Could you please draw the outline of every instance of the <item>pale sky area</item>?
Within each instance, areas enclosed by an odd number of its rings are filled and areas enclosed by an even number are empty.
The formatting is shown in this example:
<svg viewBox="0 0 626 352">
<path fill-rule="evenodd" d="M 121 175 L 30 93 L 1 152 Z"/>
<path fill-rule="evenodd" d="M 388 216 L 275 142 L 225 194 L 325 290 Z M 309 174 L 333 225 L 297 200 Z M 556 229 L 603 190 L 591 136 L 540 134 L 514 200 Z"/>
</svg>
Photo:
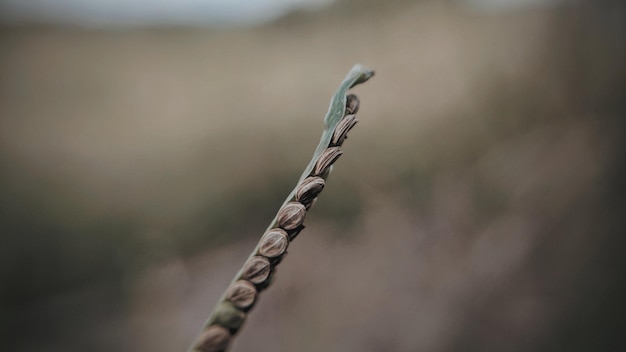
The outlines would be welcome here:
<svg viewBox="0 0 626 352">
<path fill-rule="evenodd" d="M 271 21 L 295 9 L 317 9 L 330 4 L 334 0 L 0 0 L 0 21 L 6 23 L 40 22 L 73 24 L 100 27 L 159 25 L 252 25 Z M 550 4 L 566 0 L 458 0 L 475 10 L 486 11 L 506 11 L 530 6 Z"/>
<path fill-rule="evenodd" d="M 77 24 L 99 26 L 173 24 L 188 24 L 192 25 L 215 24 L 252 24 L 264 22 L 277 18 L 292 10 L 299 9 L 313 9 L 322 7 L 329 4 L 333 0 L 0 0 L 0 15 L 3 22 L 17 22 L 30 21 Z"/>
</svg>

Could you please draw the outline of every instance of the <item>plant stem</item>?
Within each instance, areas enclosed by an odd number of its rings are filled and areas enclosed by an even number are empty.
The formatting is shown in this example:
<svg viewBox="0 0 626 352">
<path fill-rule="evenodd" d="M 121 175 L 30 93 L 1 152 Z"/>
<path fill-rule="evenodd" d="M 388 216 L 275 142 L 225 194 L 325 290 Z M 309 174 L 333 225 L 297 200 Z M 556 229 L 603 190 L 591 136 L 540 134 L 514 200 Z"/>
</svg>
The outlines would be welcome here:
<svg viewBox="0 0 626 352">
<path fill-rule="evenodd" d="M 303 223 L 306 213 L 324 187 L 326 179 L 332 168 L 332 164 L 342 155 L 341 146 L 348 132 L 357 122 L 356 113 L 360 104 L 356 95 L 347 95 L 348 90 L 354 86 L 364 82 L 373 76 L 374 72 L 356 64 L 340 85 L 331 100 L 329 109 L 324 120 L 324 131 L 311 160 L 300 177 L 296 186 L 288 196 L 257 245 L 216 305 L 190 350 L 194 352 L 221 352 L 227 350 L 234 336 L 240 329 L 245 320 L 247 314 L 253 306 L 259 292 L 268 287 L 271 282 L 275 267 L 280 263 L 290 243 L 304 227 Z"/>
</svg>

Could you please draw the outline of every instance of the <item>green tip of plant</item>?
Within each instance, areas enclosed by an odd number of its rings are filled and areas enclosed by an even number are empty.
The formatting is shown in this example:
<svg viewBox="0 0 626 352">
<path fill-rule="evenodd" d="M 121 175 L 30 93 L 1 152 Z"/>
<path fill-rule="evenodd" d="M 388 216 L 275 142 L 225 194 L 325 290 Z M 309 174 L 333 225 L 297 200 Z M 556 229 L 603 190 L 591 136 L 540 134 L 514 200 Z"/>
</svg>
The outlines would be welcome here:
<svg viewBox="0 0 626 352">
<path fill-rule="evenodd" d="M 352 67 L 351 73 L 354 72 L 358 74 L 358 77 L 354 83 L 350 86 L 351 88 L 356 85 L 365 82 L 375 75 L 375 71 L 369 69 L 359 64 L 357 64 Z"/>
<path fill-rule="evenodd" d="M 326 129 L 333 130 L 341 119 L 345 110 L 346 98 L 347 91 L 356 85 L 367 81 L 374 75 L 374 71 L 367 68 L 357 63 L 349 72 L 342 82 L 333 96 L 327 113 L 324 120 Z"/>
</svg>

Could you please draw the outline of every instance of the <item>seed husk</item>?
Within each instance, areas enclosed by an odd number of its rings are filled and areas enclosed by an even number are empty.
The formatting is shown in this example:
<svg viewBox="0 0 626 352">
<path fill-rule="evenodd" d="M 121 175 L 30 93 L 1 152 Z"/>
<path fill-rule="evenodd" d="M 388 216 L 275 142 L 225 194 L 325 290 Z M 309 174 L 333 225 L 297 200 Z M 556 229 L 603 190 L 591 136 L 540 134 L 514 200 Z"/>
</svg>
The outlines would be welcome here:
<svg viewBox="0 0 626 352">
<path fill-rule="evenodd" d="M 266 281 L 269 276 L 270 272 L 270 261 L 266 257 L 260 256 L 252 256 L 246 263 L 243 268 L 241 278 L 249 281 L 254 284 L 258 285 Z"/>
<path fill-rule="evenodd" d="M 339 147 L 330 147 L 323 151 L 320 156 L 316 163 L 313 174 L 315 176 L 320 176 L 324 174 L 330 167 L 343 153 Z"/>
<path fill-rule="evenodd" d="M 296 228 L 303 224 L 306 214 L 306 207 L 302 204 L 298 202 L 289 202 L 279 210 L 277 217 L 278 226 L 283 229 L 288 231 Z"/>
<path fill-rule="evenodd" d="M 283 230 L 278 228 L 274 228 L 263 235 L 259 243 L 259 254 L 268 258 L 273 258 L 282 255 L 286 251 L 289 242 L 287 233 Z"/>
<path fill-rule="evenodd" d="M 194 348 L 194 351 L 203 352 L 217 352 L 222 351 L 226 349 L 230 341 L 232 335 L 227 329 L 221 326 L 216 325 L 212 325 L 202 332 L 198 338 L 197 342 Z"/>
<path fill-rule="evenodd" d="M 347 133 L 357 124 L 358 120 L 354 114 L 350 115 L 345 115 L 343 118 L 337 126 L 333 134 L 331 145 L 339 146 L 343 144 L 344 141 L 347 137 Z"/>
<path fill-rule="evenodd" d="M 323 189 L 325 185 L 325 182 L 323 178 L 316 176 L 311 176 L 303 180 L 301 184 L 297 187 L 296 194 L 296 200 L 306 206 L 308 206 L 319 194 Z"/>
<path fill-rule="evenodd" d="M 237 307 L 244 310 L 250 307 L 255 301 L 257 292 L 254 286 L 251 282 L 244 280 L 239 280 L 234 282 L 233 282 L 227 291 L 226 298 L 230 301 Z"/>
</svg>

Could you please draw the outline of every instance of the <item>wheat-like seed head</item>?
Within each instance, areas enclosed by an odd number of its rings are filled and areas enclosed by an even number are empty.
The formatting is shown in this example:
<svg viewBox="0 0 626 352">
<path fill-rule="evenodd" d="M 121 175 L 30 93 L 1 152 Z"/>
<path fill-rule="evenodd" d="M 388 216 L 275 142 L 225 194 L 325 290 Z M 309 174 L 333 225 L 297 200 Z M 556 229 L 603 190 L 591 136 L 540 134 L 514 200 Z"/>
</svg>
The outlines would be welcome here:
<svg viewBox="0 0 626 352">
<path fill-rule="evenodd" d="M 325 185 L 325 180 L 331 170 L 333 165 L 344 152 L 340 148 L 346 138 L 347 134 L 357 123 L 356 115 L 360 104 L 359 99 L 354 94 L 347 94 L 347 90 L 355 85 L 366 81 L 373 76 L 373 71 L 368 70 L 357 64 L 350 72 L 331 100 L 329 111 L 325 119 L 325 129 L 320 142 L 313 158 L 305 170 L 299 182 L 278 212 L 276 217 L 262 237 L 255 249 L 215 307 L 204 328 L 192 346 L 193 352 L 221 352 L 227 349 L 231 340 L 245 321 L 246 315 L 256 302 L 258 294 L 271 284 L 275 268 L 285 256 L 289 245 L 304 228 L 303 224 L 308 210 L 315 202 Z"/>
</svg>

